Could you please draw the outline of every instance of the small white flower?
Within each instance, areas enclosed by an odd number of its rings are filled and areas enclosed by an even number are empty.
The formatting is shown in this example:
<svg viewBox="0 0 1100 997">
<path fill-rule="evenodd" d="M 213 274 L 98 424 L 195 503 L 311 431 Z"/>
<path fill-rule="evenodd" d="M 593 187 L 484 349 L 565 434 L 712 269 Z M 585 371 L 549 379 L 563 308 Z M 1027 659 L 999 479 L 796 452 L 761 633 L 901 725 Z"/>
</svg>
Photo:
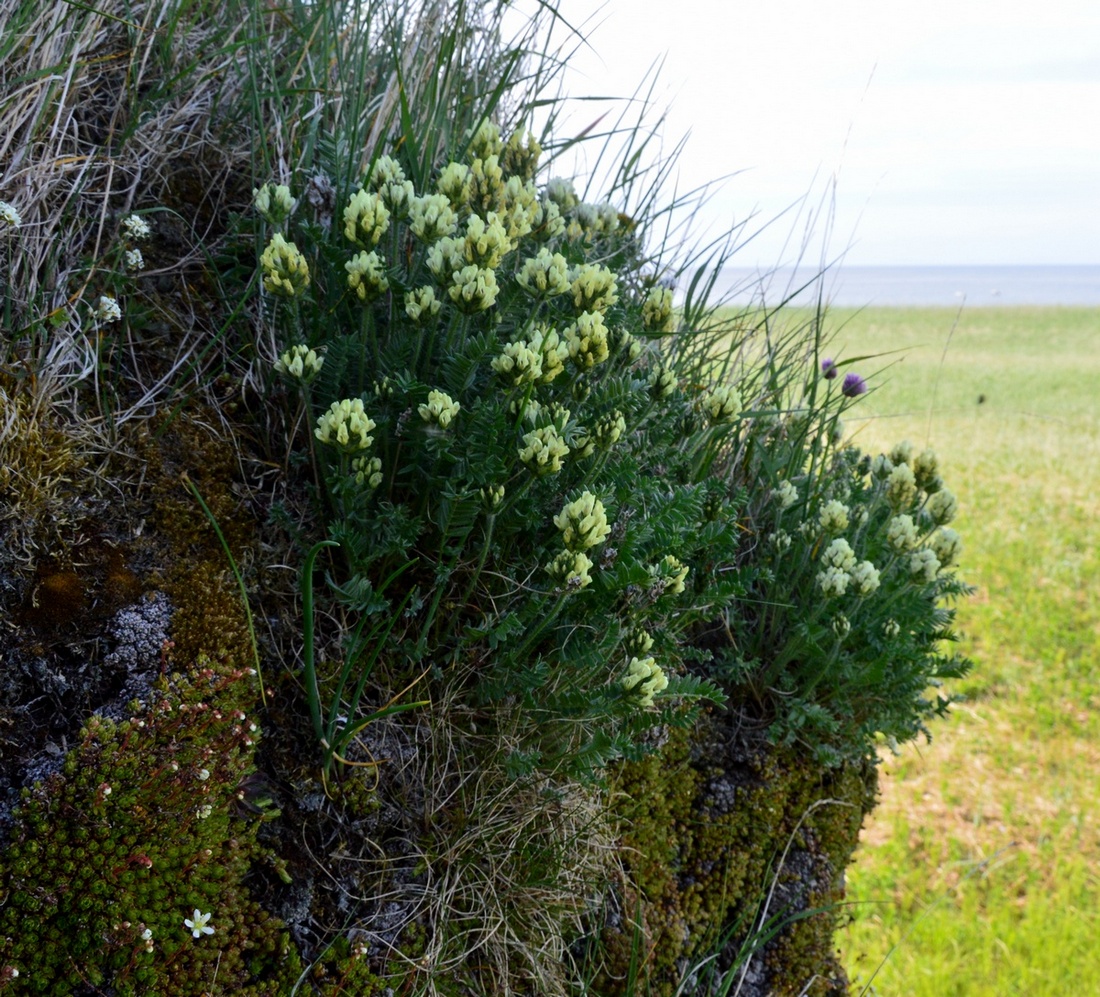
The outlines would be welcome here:
<svg viewBox="0 0 1100 997">
<path fill-rule="evenodd" d="M 789 508 L 797 501 L 799 496 L 797 487 L 788 480 L 784 480 L 779 486 L 772 490 L 772 496 L 777 499 L 781 511 Z"/>
<path fill-rule="evenodd" d="M 839 538 L 832 541 L 822 556 L 822 563 L 839 569 L 846 572 L 852 571 L 856 566 L 856 556 L 847 540 Z"/>
<path fill-rule="evenodd" d="M 954 519 L 958 510 L 958 501 L 954 494 L 948 489 L 942 489 L 928 498 L 927 510 L 932 519 L 937 525 L 942 526 Z"/>
<path fill-rule="evenodd" d="M 887 529 L 887 541 L 892 548 L 900 552 L 910 550 L 916 546 L 918 538 L 917 528 L 911 516 L 907 514 L 902 514 L 891 519 Z"/>
<path fill-rule="evenodd" d="M 204 768 L 199 770 L 197 777 L 199 781 L 205 781 L 209 779 L 210 775 L 210 771 Z"/>
<path fill-rule="evenodd" d="M 141 935 L 142 940 L 147 942 L 152 940 L 153 936 L 153 932 L 150 928 L 146 928 Z"/>
<path fill-rule="evenodd" d="M 114 298 L 107 296 L 101 296 L 96 303 L 95 312 L 96 319 L 104 323 L 112 323 L 120 320 L 122 315 L 121 309 L 118 303 Z"/>
<path fill-rule="evenodd" d="M 124 236 L 133 241 L 143 240 L 149 237 L 151 233 L 150 225 L 141 217 L 132 213 L 124 219 L 121 224 L 121 228 Z"/>
<path fill-rule="evenodd" d="M 849 526 L 849 508 L 841 502 L 835 499 L 829 501 L 822 509 L 819 516 L 819 524 L 826 533 L 841 533 Z"/>
<path fill-rule="evenodd" d="M 13 229 L 21 227 L 22 220 L 20 215 L 14 206 L 5 201 L 0 201 L 0 223 Z"/>
<path fill-rule="evenodd" d="M 128 272 L 135 272 L 143 270 L 145 265 L 142 253 L 140 249 L 134 249 L 126 250 L 124 256 L 125 267 Z"/>
<path fill-rule="evenodd" d="M 213 934 L 215 929 L 208 924 L 213 912 L 201 913 L 199 909 L 194 908 L 192 918 L 185 918 L 183 924 L 192 931 L 193 938 L 197 938 L 204 934 L 208 935 Z"/>
</svg>

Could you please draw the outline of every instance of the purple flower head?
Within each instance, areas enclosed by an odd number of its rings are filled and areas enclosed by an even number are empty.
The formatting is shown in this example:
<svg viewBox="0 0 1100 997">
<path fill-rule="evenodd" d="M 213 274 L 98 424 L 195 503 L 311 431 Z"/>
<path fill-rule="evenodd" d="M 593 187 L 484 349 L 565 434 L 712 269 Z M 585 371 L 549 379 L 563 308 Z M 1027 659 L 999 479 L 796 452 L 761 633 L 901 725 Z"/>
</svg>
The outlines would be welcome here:
<svg viewBox="0 0 1100 997">
<path fill-rule="evenodd" d="M 867 385 L 864 379 L 859 375 L 855 373 L 850 373 L 845 376 L 842 386 L 842 394 L 848 397 L 856 397 L 867 392 Z"/>
<path fill-rule="evenodd" d="M 823 376 L 827 379 L 831 380 L 836 378 L 838 374 L 838 368 L 836 362 L 830 358 L 826 358 L 821 361 L 821 369 Z"/>
</svg>

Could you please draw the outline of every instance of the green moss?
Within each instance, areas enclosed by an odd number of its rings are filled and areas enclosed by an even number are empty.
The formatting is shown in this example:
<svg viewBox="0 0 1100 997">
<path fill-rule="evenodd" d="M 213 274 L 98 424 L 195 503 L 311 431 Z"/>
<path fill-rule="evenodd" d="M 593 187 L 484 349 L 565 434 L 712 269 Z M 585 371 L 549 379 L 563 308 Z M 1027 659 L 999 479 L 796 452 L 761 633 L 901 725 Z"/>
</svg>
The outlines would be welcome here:
<svg viewBox="0 0 1100 997">
<path fill-rule="evenodd" d="M 243 670 L 225 675 L 203 663 L 189 673 L 164 677 L 138 714 L 120 723 L 92 716 L 59 772 L 24 792 L 0 871 L 0 881 L 8 902 L 0 912 L 0 964 L 18 967 L 21 992 L 68 994 L 85 983 L 111 986 L 118 995 L 271 992 L 272 985 L 292 979 L 297 965 L 282 925 L 251 898 L 243 882 L 254 863 L 266 859 L 256 842 L 256 821 L 243 818 L 237 795 L 252 766 L 258 734 L 252 718 L 237 706 L 247 675 Z M 183 922 L 197 909 L 210 913 L 214 934 L 194 938 Z"/>
<path fill-rule="evenodd" d="M 737 961 L 739 949 L 759 921 L 762 902 L 772 894 L 765 918 L 821 908 L 823 912 L 787 923 L 763 948 L 770 994 L 821 994 L 844 992 L 843 974 L 836 961 L 833 942 L 838 902 L 843 898 L 842 872 L 854 849 L 863 815 L 874 803 L 874 767 L 853 765 L 826 771 L 807 758 L 728 728 L 728 718 L 710 718 L 694 732 L 674 731 L 660 753 L 620 768 L 616 778 L 629 883 L 622 891 L 623 922 L 604 929 L 601 942 L 609 963 L 593 989 L 602 994 L 626 993 L 625 983 L 636 973 L 654 994 L 673 994 L 686 965 L 697 964 L 718 949 L 723 969 Z"/>
</svg>

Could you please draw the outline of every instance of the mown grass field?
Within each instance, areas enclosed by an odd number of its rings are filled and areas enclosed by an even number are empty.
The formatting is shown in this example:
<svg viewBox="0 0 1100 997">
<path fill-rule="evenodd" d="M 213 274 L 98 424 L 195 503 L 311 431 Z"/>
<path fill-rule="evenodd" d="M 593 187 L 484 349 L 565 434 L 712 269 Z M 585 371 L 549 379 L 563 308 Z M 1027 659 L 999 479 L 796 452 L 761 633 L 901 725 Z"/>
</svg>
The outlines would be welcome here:
<svg viewBox="0 0 1100 997">
<path fill-rule="evenodd" d="M 834 311 L 832 354 L 838 357 L 902 351 L 852 367 L 871 377 L 872 391 L 847 419 L 848 432 L 873 452 L 902 439 L 938 450 L 945 479 L 961 500 L 957 526 L 966 543 L 961 572 L 979 591 L 960 608 L 959 625 L 976 669 L 956 690 L 967 696 L 949 721 L 934 727 L 932 744 L 910 744 L 884 762 L 881 803 L 863 834 L 863 844 L 848 878 L 852 923 L 837 939 L 857 990 L 892 997 L 921 997 L 1090 994 L 1100 992 L 1100 662 L 1100 309 L 965 309 Z"/>
</svg>

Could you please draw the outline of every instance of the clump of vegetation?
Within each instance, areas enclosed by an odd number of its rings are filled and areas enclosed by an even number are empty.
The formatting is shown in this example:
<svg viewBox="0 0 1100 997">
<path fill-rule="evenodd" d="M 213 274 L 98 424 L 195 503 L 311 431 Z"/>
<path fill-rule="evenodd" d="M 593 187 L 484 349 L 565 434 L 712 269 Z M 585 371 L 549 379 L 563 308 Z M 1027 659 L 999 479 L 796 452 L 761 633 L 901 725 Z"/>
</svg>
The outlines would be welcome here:
<svg viewBox="0 0 1100 997">
<path fill-rule="evenodd" d="M 53 501 L 88 439 L 143 469 L 119 491 L 142 496 L 142 518 L 100 503 L 94 527 L 127 596 L 166 591 L 174 610 L 130 614 L 131 642 L 89 612 L 72 612 L 54 647 L 28 638 L 18 652 L 44 674 L 59 646 L 101 699 L 123 690 L 137 701 L 58 721 L 41 749 L 61 766 L 11 762 L 6 785 L 25 783 L 0 865 L 3 981 L 32 992 L 201 993 L 456 991 L 622 992 L 623 978 L 672 993 L 685 959 L 733 968 L 763 927 L 732 934 L 768 872 L 818 869 L 817 885 L 776 887 L 782 909 L 834 902 L 854 820 L 827 822 L 812 798 L 833 788 L 862 814 L 865 769 L 880 733 L 899 742 L 923 730 L 926 684 L 963 667 L 935 650 L 949 629 L 956 539 L 930 457 L 897 453 L 869 468 L 841 440 L 839 417 L 866 389 L 861 377 L 821 367 L 822 316 L 783 332 L 775 314 L 723 316 L 706 297 L 730 244 L 675 259 L 656 197 L 667 166 L 644 166 L 645 131 L 627 124 L 622 165 L 600 197 L 555 174 L 555 117 L 529 131 L 558 60 L 547 49 L 558 15 L 545 3 L 516 44 L 501 41 L 502 4 L 175 5 L 43 19 L 42 5 L 9 0 L 22 42 L 3 40 L 6 130 L 3 183 L 45 192 L 0 209 L 8 293 L 1 386 L 7 424 L 28 427 L 12 480 L 29 483 L 0 518 L 23 525 L 31 492 Z M 755 728 L 745 814 L 708 758 L 742 720 Z M 830 927 L 781 934 L 765 952 L 786 986 L 819 959 Z M 84 610 L 91 602 L 77 567 L 49 552 L 55 602 Z M 140 664 L 167 625 L 174 642 L 159 671 Z M 611 920 L 637 902 L 629 952 Z M 618 793 L 658 798 L 656 824 Z M 113 655 L 77 657 L 106 637 L 126 644 Z M 817 778 L 795 760 L 800 750 L 830 770 Z M 684 830 L 722 809 L 712 835 Z M 53 539 L 39 528 L 19 540 L 24 551 Z M 779 844 L 808 859 L 775 864 Z M 284 786 L 283 819 L 267 786 Z"/>
</svg>

